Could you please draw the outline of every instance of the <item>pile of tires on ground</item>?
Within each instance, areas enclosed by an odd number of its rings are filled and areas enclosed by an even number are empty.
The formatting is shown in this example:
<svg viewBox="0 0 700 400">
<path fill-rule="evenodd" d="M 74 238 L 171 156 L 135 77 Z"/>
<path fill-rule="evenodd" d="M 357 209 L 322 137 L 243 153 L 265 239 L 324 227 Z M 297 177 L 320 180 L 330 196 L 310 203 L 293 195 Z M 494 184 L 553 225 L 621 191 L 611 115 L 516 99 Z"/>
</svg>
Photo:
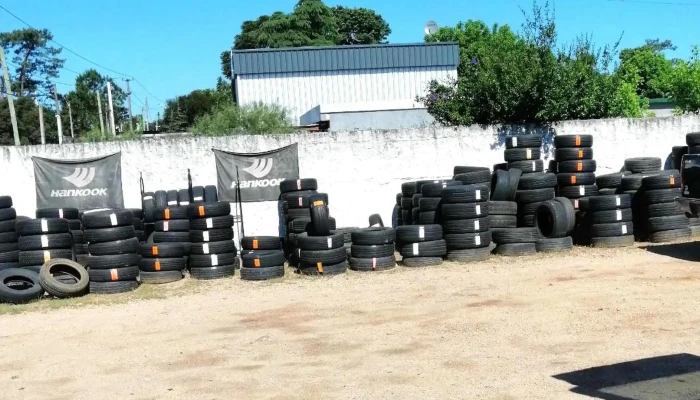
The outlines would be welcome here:
<svg viewBox="0 0 700 400">
<path fill-rule="evenodd" d="M 233 276 L 240 265 L 237 256 L 237 250 L 233 241 L 234 237 L 233 230 L 233 219 L 229 202 L 212 202 L 210 203 L 195 203 L 185 206 L 186 214 L 190 219 L 189 224 L 189 242 L 191 242 L 188 264 L 191 277 L 198 279 L 215 279 Z"/>
<path fill-rule="evenodd" d="M 284 277 L 285 273 L 285 255 L 282 249 L 282 242 L 280 237 L 274 236 L 254 236 L 252 237 L 243 237 L 241 240 L 242 251 L 241 252 L 242 265 L 240 273 L 242 280 L 253 280 L 258 281 Z"/>
</svg>

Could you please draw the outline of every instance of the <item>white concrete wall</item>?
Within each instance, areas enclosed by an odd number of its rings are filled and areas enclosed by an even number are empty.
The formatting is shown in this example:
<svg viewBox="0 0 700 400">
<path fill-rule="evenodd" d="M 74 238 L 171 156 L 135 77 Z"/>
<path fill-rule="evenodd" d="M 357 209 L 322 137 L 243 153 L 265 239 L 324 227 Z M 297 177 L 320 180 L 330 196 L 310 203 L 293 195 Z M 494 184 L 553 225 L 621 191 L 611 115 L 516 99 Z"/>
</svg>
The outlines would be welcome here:
<svg viewBox="0 0 700 400">
<path fill-rule="evenodd" d="M 456 79 L 457 73 L 455 67 L 433 67 L 429 68 L 400 68 L 369 70 L 271 74 L 239 75 L 236 83 L 239 104 L 258 102 L 280 105 L 290 110 L 293 125 L 299 125 L 301 116 L 312 108 L 320 104 L 370 102 L 400 100 L 412 100 L 426 92 L 427 84 L 432 80 L 444 81 L 449 78 Z"/>
<path fill-rule="evenodd" d="M 434 128 L 397 131 L 369 131 L 256 136 L 237 136 L 218 138 L 180 138 L 148 139 L 130 142 L 12 147 L 0 147 L 0 195 L 12 195 L 18 211 L 21 215 L 33 216 L 36 203 L 32 156 L 77 159 L 99 156 L 121 151 L 123 184 L 126 207 L 140 207 L 139 175 L 142 171 L 147 191 L 186 188 L 186 168 L 191 169 L 195 185 L 216 184 L 216 174 L 214 158 L 211 147 L 240 152 L 257 152 L 278 148 L 295 142 L 299 142 L 300 176 L 318 178 L 320 190 L 329 194 L 331 215 L 336 218 L 339 226 L 368 226 L 367 217 L 373 213 L 380 213 L 386 224 L 390 224 L 392 208 L 401 183 L 410 180 L 451 177 L 454 165 L 490 166 L 503 160 L 503 137 L 514 132 L 545 132 L 561 134 L 594 134 L 594 157 L 598 163 L 598 174 L 620 170 L 625 158 L 640 156 L 657 156 L 665 160 L 673 145 L 684 145 L 687 132 L 700 132 L 700 116 L 656 119 L 620 119 L 589 121 L 573 121 L 557 124 L 550 129 L 521 127 L 502 127 Z M 276 202 L 244 204 L 246 234 L 278 234 Z"/>
</svg>

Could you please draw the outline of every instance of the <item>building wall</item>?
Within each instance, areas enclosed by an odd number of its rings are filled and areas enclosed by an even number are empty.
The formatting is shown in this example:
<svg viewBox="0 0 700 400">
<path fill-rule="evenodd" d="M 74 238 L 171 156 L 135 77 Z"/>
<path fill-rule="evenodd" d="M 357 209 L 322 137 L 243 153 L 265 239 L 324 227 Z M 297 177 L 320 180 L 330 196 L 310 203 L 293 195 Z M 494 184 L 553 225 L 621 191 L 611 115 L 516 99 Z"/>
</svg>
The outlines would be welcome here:
<svg viewBox="0 0 700 400">
<path fill-rule="evenodd" d="M 700 116 L 682 117 L 638 119 L 619 119 L 563 122 L 546 129 L 538 127 L 476 126 L 461 128 L 430 128 L 388 131 L 366 131 L 331 133 L 303 133 L 287 135 L 262 135 L 223 137 L 173 137 L 125 142 L 9 147 L 0 147 L 0 195 L 12 195 L 19 214 L 33 217 L 36 204 L 32 156 L 53 158 L 78 159 L 99 156 L 121 151 L 123 186 L 126 207 L 140 207 L 139 174 L 143 173 L 146 191 L 186 188 L 187 182 L 187 169 L 191 168 L 194 185 L 216 184 L 216 171 L 212 147 L 239 152 L 256 152 L 275 149 L 295 142 L 299 144 L 299 170 L 301 176 L 318 178 L 319 190 L 329 194 L 331 215 L 336 218 L 338 226 L 367 226 L 369 214 L 379 213 L 387 225 L 391 220 L 391 212 L 402 182 L 414 180 L 451 177 L 454 165 L 491 166 L 502 161 L 505 136 L 516 133 L 539 133 L 547 135 L 545 159 L 552 156 L 551 139 L 553 134 L 594 134 L 594 154 L 598 167 L 597 175 L 620 170 L 625 158 L 644 156 L 668 157 L 672 146 L 685 144 L 685 133 L 700 131 Z M 277 206 L 275 201 L 244 204 L 245 234 L 278 234 Z"/>
<path fill-rule="evenodd" d="M 343 131 L 376 129 L 408 129 L 429 127 L 435 123 L 434 118 L 430 115 L 426 109 L 405 109 L 403 110 L 390 110 L 334 113 L 330 114 L 330 131 Z"/>
<path fill-rule="evenodd" d="M 299 117 L 312 108 L 320 104 L 402 100 L 412 100 L 425 93 L 428 83 L 432 80 L 444 81 L 449 78 L 456 79 L 457 73 L 455 67 L 427 67 L 425 68 L 404 68 L 324 72 L 278 73 L 270 74 L 239 75 L 237 79 L 237 91 L 239 104 L 258 102 L 280 105 L 290 110 L 293 124 L 300 124 Z"/>
</svg>

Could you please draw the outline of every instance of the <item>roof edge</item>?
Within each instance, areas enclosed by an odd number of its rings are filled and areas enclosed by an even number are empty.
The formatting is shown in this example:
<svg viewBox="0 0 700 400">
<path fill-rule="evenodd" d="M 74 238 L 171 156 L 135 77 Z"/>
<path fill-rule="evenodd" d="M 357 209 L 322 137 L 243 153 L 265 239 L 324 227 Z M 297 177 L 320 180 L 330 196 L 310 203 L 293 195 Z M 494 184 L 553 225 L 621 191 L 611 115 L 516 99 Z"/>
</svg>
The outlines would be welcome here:
<svg viewBox="0 0 700 400">
<path fill-rule="evenodd" d="M 364 48 L 398 47 L 441 46 L 448 46 L 458 45 L 458 42 L 451 41 L 449 42 L 434 42 L 426 43 L 422 42 L 410 43 L 397 43 L 375 44 L 351 45 L 318 46 L 291 47 L 273 48 L 251 49 L 238 50 L 234 49 L 231 50 L 232 54 L 237 53 L 276 52 L 291 51 L 314 50 L 338 50 L 351 48 L 355 49 Z"/>
</svg>

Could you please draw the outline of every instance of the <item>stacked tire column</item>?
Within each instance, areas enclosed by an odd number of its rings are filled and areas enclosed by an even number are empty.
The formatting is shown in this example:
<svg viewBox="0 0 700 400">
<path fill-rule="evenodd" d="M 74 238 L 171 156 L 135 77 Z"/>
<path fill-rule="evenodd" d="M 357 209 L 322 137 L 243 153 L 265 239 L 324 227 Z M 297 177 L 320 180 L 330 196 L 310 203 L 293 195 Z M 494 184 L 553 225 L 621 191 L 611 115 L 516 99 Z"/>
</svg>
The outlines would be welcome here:
<svg viewBox="0 0 700 400">
<path fill-rule="evenodd" d="M 284 277 L 285 273 L 284 267 L 285 259 L 285 255 L 282 249 L 281 241 L 280 237 L 272 236 L 254 236 L 241 238 L 242 253 L 242 266 L 240 271 L 242 280 L 265 280 Z"/>
<path fill-rule="evenodd" d="M 309 203 L 309 196 L 317 193 L 318 184 L 316 179 L 301 179 L 280 182 L 280 187 L 282 206 L 282 215 L 285 231 L 283 248 L 286 258 L 289 260 L 290 266 L 298 266 L 298 258 L 297 235 L 304 232 L 311 217 Z M 294 220 L 299 220 L 295 224 Z"/>
<path fill-rule="evenodd" d="M 0 270 L 19 267 L 18 235 L 16 232 L 16 211 L 13 207 L 12 197 L 8 196 L 0 196 Z"/>
<path fill-rule="evenodd" d="M 650 209 L 647 200 L 643 186 L 643 179 L 646 177 L 656 175 L 661 172 L 662 162 L 661 158 L 651 157 L 637 157 L 626 159 L 624 163 L 625 174 L 621 179 L 621 186 L 619 192 L 630 195 L 631 197 L 635 240 L 642 242 L 648 241 L 650 233 L 648 229 L 648 222 Z M 664 210 L 664 207 L 671 207 L 668 204 L 667 206 L 656 206 L 652 208 L 657 216 L 673 216 L 677 211 L 674 204 L 674 210 Z"/>
<path fill-rule="evenodd" d="M 351 233 L 352 244 L 351 249 L 351 255 L 349 259 L 349 264 L 351 269 L 357 271 L 380 271 L 393 269 L 396 265 L 396 259 L 394 253 L 394 249 L 395 233 L 394 229 L 387 227 L 372 227 L 357 230 Z"/>
<path fill-rule="evenodd" d="M 183 253 L 186 259 L 190 254 L 191 243 L 190 238 L 190 222 L 188 214 L 188 206 L 182 206 L 174 205 L 155 209 L 154 214 L 155 223 L 152 238 L 153 243 L 159 244 L 164 243 L 175 243 L 183 248 Z"/>
<path fill-rule="evenodd" d="M 17 220 L 16 225 L 16 231 L 19 236 L 18 240 L 19 258 L 19 266 L 24 269 L 29 269 L 39 274 L 42 265 L 52 259 L 60 258 L 73 260 L 73 241 L 70 232 L 69 222 L 65 219 L 55 218 L 42 218 L 40 219 Z"/>
<path fill-rule="evenodd" d="M 81 219 L 79 210 L 74 208 L 45 208 L 36 210 L 36 218 L 62 218 L 68 220 L 73 244 L 73 248 L 75 259 L 82 265 L 86 265 L 87 251 L 87 247 L 84 242 Z"/>
<path fill-rule="evenodd" d="M 133 224 L 135 231 L 136 236 L 138 240 L 142 243 L 146 241 L 144 217 L 144 213 L 142 209 L 128 209 L 132 212 L 133 218 Z"/>
<path fill-rule="evenodd" d="M 681 197 L 682 193 L 679 170 L 663 170 L 657 175 L 647 176 L 642 179 L 642 187 L 646 201 L 648 218 L 647 227 L 649 234 L 648 240 L 653 243 L 660 243 L 689 238 L 692 234 L 687 216 L 681 211 L 676 208 L 675 197 Z"/>
<path fill-rule="evenodd" d="M 465 262 L 482 260 L 488 257 L 492 240 L 490 225 L 488 205 L 489 195 L 489 185 L 479 185 L 456 186 L 443 189 L 441 210 L 442 228 L 446 249 L 446 258 L 450 261 Z"/>
<path fill-rule="evenodd" d="M 141 249 L 133 225 L 133 215 L 131 210 L 123 210 L 111 210 L 92 212 L 83 214 L 82 221 L 84 229 L 84 239 L 87 244 L 88 256 L 87 260 L 91 293 L 119 293 L 134 290 L 139 286 L 139 262 L 141 258 Z"/>
<path fill-rule="evenodd" d="M 590 233 L 591 237 L 590 244 L 593 247 L 622 247 L 634 244 L 634 228 L 631 196 L 627 194 L 617 194 L 615 195 L 600 195 L 589 198 L 586 213 L 590 215 Z"/>
<path fill-rule="evenodd" d="M 396 242 L 402 257 L 402 265 L 408 267 L 419 267 L 437 265 L 442 264 L 442 258 L 446 255 L 447 251 L 442 229 L 441 225 L 435 224 L 429 225 L 409 225 L 401 226 L 396 229 Z"/>
<path fill-rule="evenodd" d="M 183 279 L 183 272 L 186 268 L 186 264 L 183 247 L 177 243 L 153 243 L 151 244 L 140 244 L 141 258 L 138 265 L 140 270 L 141 283 L 146 284 L 164 284 L 174 282 Z"/>
<path fill-rule="evenodd" d="M 190 275 L 196 279 L 215 279 L 233 276 L 239 265 L 236 248 L 233 241 L 233 219 L 229 202 L 217 202 L 215 203 L 193 203 L 186 207 L 188 215 L 191 219 L 189 225 L 191 229 L 189 238 L 191 242 L 189 261 L 189 267 Z"/>
<path fill-rule="evenodd" d="M 322 194 L 310 195 L 310 204 L 311 222 L 308 226 L 305 233 L 298 236 L 299 256 L 299 272 L 306 275 L 331 275 L 345 273 L 347 269 L 347 252 L 344 246 L 345 237 L 342 232 L 335 232 L 335 222 L 331 223 L 328 207 Z"/>
<path fill-rule="evenodd" d="M 421 193 L 414 195 L 414 205 L 419 209 L 417 223 L 422 225 L 431 224 L 439 224 L 441 221 L 440 210 L 439 210 L 442 203 L 442 196 L 441 198 L 442 189 L 451 186 L 459 186 L 463 184 L 458 181 L 450 180 L 446 180 L 422 184 L 420 189 Z"/>
<path fill-rule="evenodd" d="M 507 137 L 505 142 L 506 146 L 504 153 L 504 158 L 507 163 L 508 170 L 515 169 L 522 171 L 518 183 L 515 199 L 518 205 L 518 227 L 530 227 L 534 226 L 534 214 L 535 210 L 540 203 L 554 198 L 554 190 L 550 187 L 541 187 L 542 174 L 544 169 L 544 165 L 541 156 L 542 136 L 538 135 L 524 135 Z M 536 187 L 538 188 L 523 189 L 523 187 Z M 531 184 L 523 186 L 523 181 Z M 532 174 L 539 174 L 529 178 L 527 177 Z"/>
<path fill-rule="evenodd" d="M 573 245 L 572 237 L 568 235 L 573 231 L 575 224 L 575 214 L 573 206 L 569 199 L 560 197 L 553 200 L 549 200 L 541 203 L 535 211 L 534 222 L 539 236 L 535 243 L 536 252 L 558 252 L 572 249 Z"/>
</svg>

